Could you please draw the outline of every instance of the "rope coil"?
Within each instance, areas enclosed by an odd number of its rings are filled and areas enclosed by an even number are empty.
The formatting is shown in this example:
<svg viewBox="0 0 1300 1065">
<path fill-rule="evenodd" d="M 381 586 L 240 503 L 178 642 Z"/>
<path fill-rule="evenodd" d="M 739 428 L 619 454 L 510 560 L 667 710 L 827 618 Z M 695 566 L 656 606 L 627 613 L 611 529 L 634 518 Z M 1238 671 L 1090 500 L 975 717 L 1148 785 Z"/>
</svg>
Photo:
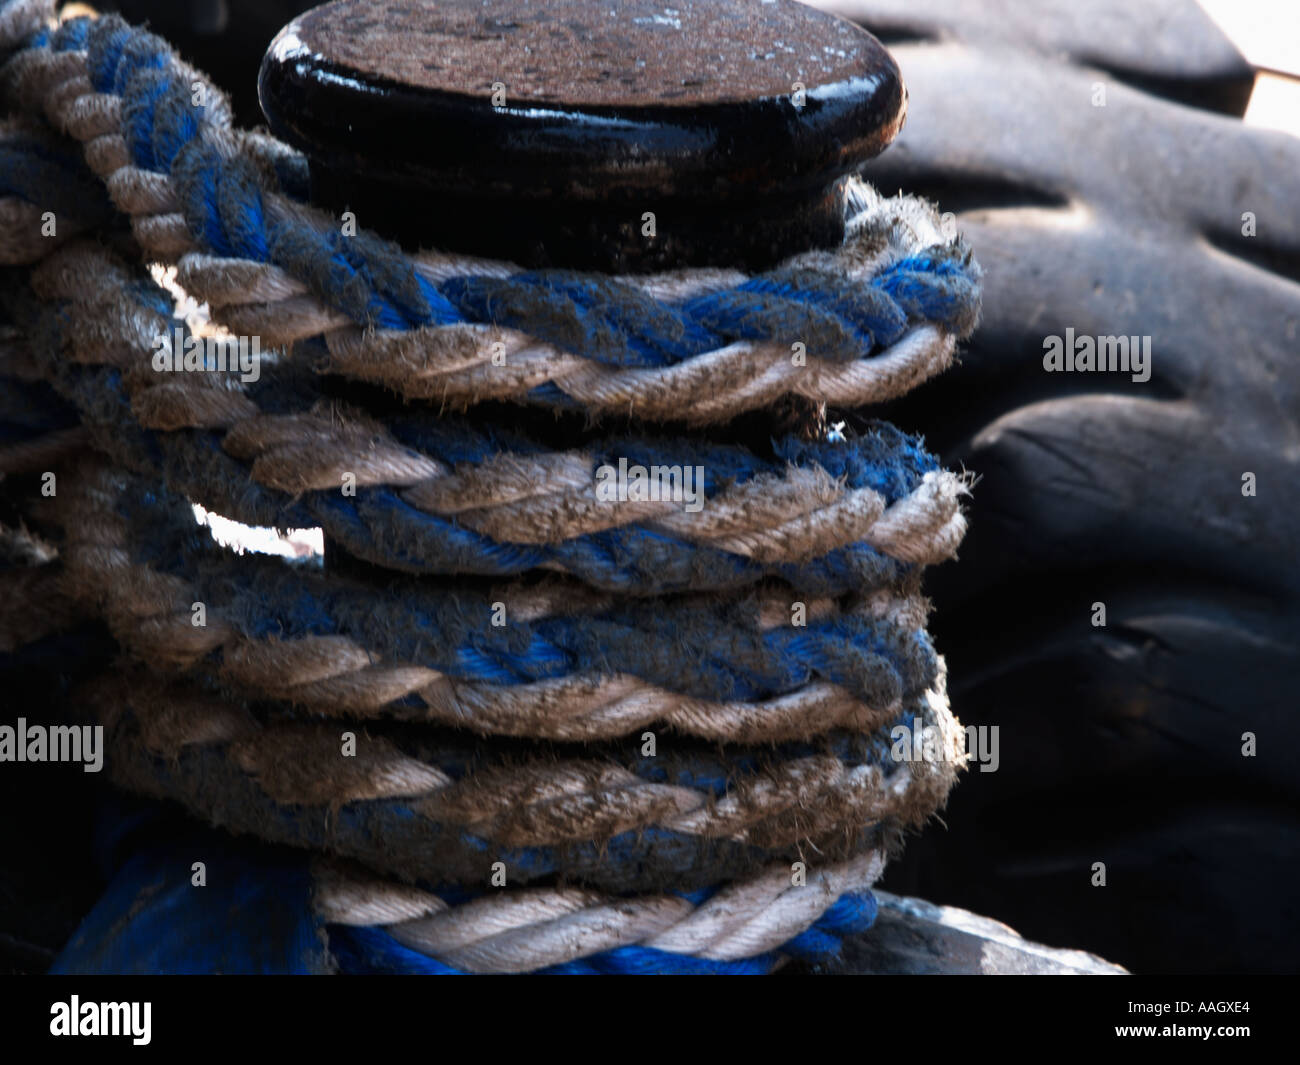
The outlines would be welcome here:
<svg viewBox="0 0 1300 1065">
<path fill-rule="evenodd" d="M 941 470 L 918 442 L 885 425 L 837 444 L 778 439 L 772 461 L 739 447 L 636 437 L 596 437 L 582 450 L 551 452 L 526 435 L 402 413 L 381 422 L 322 397 L 299 361 L 271 367 L 252 389 L 203 373 L 159 373 L 150 365 L 157 338 L 170 336 L 172 323 L 164 297 L 100 250 L 78 246 L 57 252 L 32 272 L 32 287 L 42 299 L 60 301 L 45 309 L 23 308 L 33 355 L 119 460 L 139 471 L 164 476 L 173 489 L 208 507 L 250 524 L 323 527 L 327 535 L 369 561 L 408 572 L 466 572 L 506 576 L 544 565 L 626 593 L 710 587 L 730 587 L 766 576 L 779 576 L 797 588 L 827 595 L 900 578 L 905 570 L 888 560 L 923 566 L 952 557 L 966 527 L 958 502 L 967 489 L 964 477 Z M 685 498 L 620 498 L 601 489 L 626 465 L 694 482 L 694 503 Z M 349 474 L 361 491 L 354 501 L 339 490 Z M 83 366 L 112 366 L 111 372 L 91 373 Z M 177 434 L 184 428 L 217 430 Z"/>
<path fill-rule="evenodd" d="M 652 892 L 628 896 L 571 888 L 537 888 L 481 894 L 400 884 L 346 863 L 268 852 L 191 831 L 169 844 L 138 845 L 52 971 L 65 974 L 104 972 L 246 972 L 451 974 L 513 972 L 556 974 L 763 974 L 792 961 L 824 963 L 840 955 L 842 941 L 871 927 L 877 908 L 869 888 L 879 876 L 882 861 L 878 853 L 808 873 L 807 884 L 797 887 L 788 870 L 764 870 L 720 890 Z M 204 892 L 191 887 L 189 861 L 202 853 L 221 874 Z M 127 815 L 146 833 L 161 819 L 130 808 Z M 243 915 L 238 938 L 222 927 L 232 907 Z M 117 850 L 131 843 L 119 830 Z"/>
<path fill-rule="evenodd" d="M 229 557 L 204 541 L 184 507 L 106 470 L 74 480 L 58 498 L 67 529 L 64 560 L 72 587 L 102 611 L 119 639 L 155 668 L 202 669 L 246 691 L 328 712 L 424 718 L 489 731 L 570 739 L 608 737 L 663 719 L 695 735 L 752 741 L 874 721 L 933 686 L 941 666 L 924 632 L 925 606 L 919 598 L 880 594 L 841 606 L 828 599 L 803 602 L 804 624 L 793 624 L 790 594 L 771 589 L 744 596 L 707 594 L 641 604 L 559 583 L 474 589 L 370 584 L 268 559 Z M 150 562 L 141 550 L 156 543 L 167 556 Z M 204 604 L 204 625 L 194 625 L 194 603 Z"/>
<path fill-rule="evenodd" d="M 758 277 L 711 269 L 615 279 L 560 271 L 522 272 L 508 264 L 426 253 L 414 257 L 371 235 L 343 236 L 334 218 L 287 195 L 266 163 L 265 138 L 253 145 L 230 125 L 228 108 L 218 91 L 174 56 L 164 42 L 111 16 L 92 21 L 74 19 L 49 35 L 35 37 L 0 70 L 4 96 L 23 111 L 44 113 L 54 127 L 83 143 L 88 166 L 100 176 L 150 259 L 179 262 L 179 280 L 237 335 L 259 335 L 271 347 L 323 334 L 335 372 L 395 388 L 407 396 L 463 407 L 490 399 L 699 423 L 722 420 L 791 394 L 841 406 L 860 406 L 896 397 L 943 368 L 979 316 L 978 269 L 960 239 L 946 240 L 930 207 L 906 196 L 887 201 L 859 182 L 848 196 L 847 240 L 840 251 L 808 253 Z M 806 360 L 791 359 L 794 344 L 804 345 Z"/>
<path fill-rule="evenodd" d="M 0 372 L 35 414 L 0 406 L 0 473 L 22 475 L 61 462 L 59 492 L 41 514 L 63 530 L 57 571 L 23 579 L 102 619 L 140 664 L 83 690 L 108 735 L 109 774 L 122 789 L 180 804 L 210 824 L 317 855 L 312 906 L 342 972 L 769 972 L 789 957 L 828 957 L 875 917 L 870 890 L 888 855 L 940 808 L 965 761 L 920 588 L 922 567 L 953 557 L 964 533 L 967 483 L 890 425 L 741 447 L 696 432 L 793 397 L 850 409 L 895 398 L 946 367 L 978 318 L 980 270 L 962 239 L 945 235 L 930 204 L 850 184 L 843 247 L 797 255 L 761 275 L 714 268 L 615 278 L 401 248 L 363 230 L 352 236 L 307 200 L 305 159 L 269 136 L 234 129 L 225 97 L 159 39 L 112 16 L 52 23 L 49 0 L 0 0 L 0 97 L 15 114 L 0 130 L 0 220 L 14 218 L 0 261 L 25 266 L 0 297 Z M 154 366 L 158 338 L 210 342 L 181 323 L 173 297 L 122 256 L 165 265 L 216 326 L 267 348 L 251 377 L 209 362 L 169 373 Z M 195 525 L 190 502 L 251 524 L 323 528 L 327 567 L 237 556 L 216 549 Z M 608 470 L 699 470 L 697 498 L 602 494 Z M 943 758 L 898 757 L 892 743 L 899 726 L 932 732 Z M 32 222 L 51 207 L 69 223 L 58 241 L 38 240 Z M 567 432 L 516 413 L 529 407 L 588 426 Z M 508 870 L 508 887 L 478 895 L 496 864 Z M 635 752 L 662 725 L 659 750 Z"/>
<path fill-rule="evenodd" d="M 706 747 L 674 744 L 671 753 L 630 759 L 616 747 L 586 748 L 580 756 L 555 750 L 478 745 L 434 733 L 351 734 L 327 725 L 258 720 L 240 705 L 184 688 L 163 688 L 143 677 L 103 685 L 88 697 L 107 726 L 107 762 L 115 782 L 143 794 L 176 800 L 208 820 L 270 840 L 347 857 L 396 876 L 471 887 L 485 882 L 494 863 L 503 862 L 512 883 L 529 884 L 557 875 L 605 890 L 641 890 L 669 883 L 694 890 L 745 870 L 815 854 L 818 865 L 847 859 L 865 847 L 886 848 L 924 821 L 960 766 L 958 760 L 894 761 L 888 726 L 872 734 L 835 733 L 820 746 L 797 745 L 762 752 L 743 747 L 716 754 Z M 923 722 L 950 745 L 957 725 L 938 696 L 915 703 L 904 720 Z"/>
<path fill-rule="evenodd" d="M 87 230 L 108 225 L 114 210 L 103 188 L 85 168 L 76 145 L 27 119 L 0 119 L 0 265 L 35 263 L 54 247 Z"/>
<path fill-rule="evenodd" d="M 452 906 L 433 893 L 380 881 L 336 864 L 319 866 L 315 888 L 315 909 L 330 925 L 332 946 L 346 972 L 518 973 L 529 972 L 580 974 L 769 972 L 778 961 L 774 954 L 820 958 L 837 953 L 840 937 L 867 929 L 875 916 L 875 902 L 867 890 L 879 876 L 883 863 L 878 853 L 872 852 L 817 874 L 812 890 L 792 888 L 788 870 L 778 868 L 698 901 L 679 896 L 613 900 L 591 892 L 552 889 L 520 892 L 508 897 L 488 896 Z"/>
</svg>

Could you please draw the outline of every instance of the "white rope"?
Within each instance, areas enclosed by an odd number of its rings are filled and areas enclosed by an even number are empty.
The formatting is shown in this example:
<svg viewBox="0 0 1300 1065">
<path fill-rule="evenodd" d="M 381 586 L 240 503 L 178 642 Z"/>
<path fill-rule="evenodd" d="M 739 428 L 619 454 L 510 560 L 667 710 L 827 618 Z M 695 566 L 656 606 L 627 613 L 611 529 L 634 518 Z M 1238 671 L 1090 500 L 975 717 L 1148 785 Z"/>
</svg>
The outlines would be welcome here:
<svg viewBox="0 0 1300 1065">
<path fill-rule="evenodd" d="M 790 868 L 779 867 L 725 888 L 697 907 L 676 896 L 611 897 L 585 890 L 552 888 L 496 891 L 459 906 L 449 907 L 433 894 L 375 879 L 336 864 L 320 865 L 315 890 L 316 911 L 329 923 L 356 926 L 381 926 L 400 943 L 455 968 L 474 973 L 524 973 L 576 960 L 619 947 L 638 944 L 661 951 L 718 961 L 735 961 L 771 952 L 812 926 L 842 894 L 868 889 L 880 877 L 885 859 L 873 850 L 844 863 L 806 872 L 806 882 L 797 884 Z"/>
</svg>

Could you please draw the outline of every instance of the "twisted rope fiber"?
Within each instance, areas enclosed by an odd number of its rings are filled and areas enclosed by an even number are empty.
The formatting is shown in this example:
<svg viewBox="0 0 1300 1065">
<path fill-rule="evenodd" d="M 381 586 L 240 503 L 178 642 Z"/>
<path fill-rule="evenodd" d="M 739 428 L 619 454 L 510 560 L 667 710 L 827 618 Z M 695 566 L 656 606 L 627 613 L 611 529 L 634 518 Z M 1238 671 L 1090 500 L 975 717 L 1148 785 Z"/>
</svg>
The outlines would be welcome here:
<svg viewBox="0 0 1300 1065">
<path fill-rule="evenodd" d="M 57 502 L 66 515 L 65 559 L 73 592 L 98 604 L 119 639 L 157 669 L 207 669 L 242 688 L 316 709 L 423 717 L 490 731 L 571 739 L 621 734 L 658 719 L 696 735 L 733 741 L 811 735 L 827 727 L 854 727 L 878 720 L 934 685 L 941 665 L 924 631 L 925 605 L 918 597 L 871 596 L 841 607 L 828 599 L 807 602 L 807 626 L 792 626 L 789 594 L 769 590 L 749 595 L 706 594 L 646 602 L 622 600 L 563 584 L 520 585 L 477 592 L 399 580 L 383 583 L 343 579 L 270 559 L 236 558 L 214 547 L 193 524 L 187 507 L 101 469 L 64 483 Z M 193 625 L 193 602 L 206 604 L 206 626 Z M 494 602 L 506 603 L 505 625 L 493 625 Z"/>
<path fill-rule="evenodd" d="M 842 937 L 868 928 L 876 908 L 868 886 L 880 871 L 871 859 L 810 869 L 805 887 L 763 872 L 724 889 L 646 893 L 630 897 L 569 888 L 499 889 L 486 893 L 407 887 L 341 863 L 173 827 L 158 843 L 159 824 L 169 824 L 155 808 L 119 807 L 98 834 L 97 848 L 122 860 L 107 890 L 51 968 L 52 973 L 138 972 L 142 973 L 265 972 L 463 973 L 423 951 L 433 949 L 487 972 L 511 970 L 551 973 L 762 973 L 792 958 L 826 962 L 839 954 Z M 206 892 L 192 890 L 188 864 L 199 853 L 219 872 Z M 771 947 L 766 954 L 715 960 Z M 672 949 L 644 946 L 650 936 Z M 539 970 L 530 966 L 557 958 L 559 962 Z M 411 939 L 414 947 L 403 946 L 395 936 Z"/>
<path fill-rule="evenodd" d="M 26 42 L 41 38 L 50 32 L 48 28 L 54 16 L 54 0 L 0 0 L 0 59 L 4 59 L 13 51 Z"/>
<path fill-rule="evenodd" d="M 766 971 L 776 959 L 764 957 L 746 960 L 743 965 L 723 964 L 710 964 L 707 959 L 703 961 L 670 957 L 656 948 L 624 948 L 620 947 L 579 963 L 563 963 L 553 971 L 560 972 L 680 971 Z M 385 954 L 379 949 L 386 943 L 391 947 L 395 941 L 378 930 L 372 930 L 368 933 L 356 932 L 350 934 L 370 936 L 363 945 L 355 939 L 349 941 L 349 964 L 356 965 L 363 947 L 367 964 L 382 964 L 391 970 L 396 963 L 392 949 Z M 816 810 L 825 808 L 825 799 L 815 789 L 816 779 L 804 781 L 801 787 L 797 785 L 799 771 L 808 772 L 806 765 L 789 767 L 797 772 L 794 779 L 777 780 L 774 785 L 777 794 L 795 795 L 800 805 Z M 508 853 L 508 857 L 524 865 L 540 867 L 544 870 L 582 868 L 581 863 L 576 863 L 567 857 L 558 858 L 525 850 L 518 854 Z M 833 948 L 835 941 L 823 928 L 815 927 L 797 935 L 786 952 L 797 953 L 825 949 L 828 943 Z M 846 899 L 838 901 L 822 924 L 835 929 L 861 928 L 863 922 L 844 924 L 846 912 L 849 916 L 860 910 L 862 900 Z M 555 935 L 554 929 L 529 927 L 519 934 L 527 938 L 534 938 L 544 941 L 547 935 Z M 710 880 L 732 868 L 735 855 L 728 854 L 727 861 L 719 866 L 710 866 L 710 875 L 703 879 Z M 612 804 L 609 790 L 601 793 L 597 803 L 599 809 L 605 810 Z M 607 861 L 611 853 L 620 856 L 619 841 L 615 840 L 612 847 L 602 847 L 603 856 Z M 932 800 L 918 803 L 922 818 L 936 805 Z M 384 838 L 372 828 L 375 820 L 371 819 L 364 834 L 365 838 Z M 749 801 L 752 792 L 731 797 L 732 806 Z M 438 971 L 429 965 L 437 966 L 443 963 L 426 961 L 423 967 L 412 971 Z M 665 845 L 666 833 L 656 832 L 657 851 Z M 329 768 L 321 766 L 322 771 L 310 775 L 324 779 Z M 216 789 L 215 794 L 228 795 L 232 789 L 225 787 Z M 633 867 L 639 867 L 634 855 L 627 855 L 627 861 Z M 296 750 L 292 761 L 301 766 L 301 752 Z M 210 778 L 203 774 L 194 774 L 195 779 L 210 783 Z M 381 778 L 386 778 L 394 771 L 391 767 L 380 773 Z M 309 845 L 324 846 L 321 840 L 309 839 Z M 947 790 L 946 784 L 940 788 L 938 797 L 940 801 Z M 405 853 L 411 848 L 398 846 L 397 853 Z M 566 940 L 572 938 L 572 931 L 565 931 Z M 596 919 L 588 911 L 583 919 Z M 759 795 L 773 795 L 772 791 L 762 791 Z M 528 968 L 519 962 L 518 972 Z M 809 831 L 806 820 L 802 831 Z M 824 757 L 821 764 L 824 770 L 826 761 Z M 539 947 L 529 948 L 534 954 Z M 605 786 L 608 790 L 612 785 L 607 782 Z M 616 912 L 623 912 L 621 904 Z M 363 852 L 359 857 L 370 857 Z M 517 944 L 513 949 L 517 952 L 519 948 Z"/>
<path fill-rule="evenodd" d="M 474 744 L 457 733 L 391 728 L 381 734 L 359 733 L 355 754 L 343 757 L 338 726 L 268 719 L 264 725 L 238 705 L 134 679 L 143 689 L 118 698 L 102 716 L 115 737 L 126 736 L 134 751 L 148 751 L 169 760 L 192 755 L 196 763 L 213 746 L 225 747 L 223 772 L 236 772 L 256 780 L 263 809 L 279 803 L 291 818 L 309 818 L 353 804 L 373 804 L 381 811 L 393 799 L 430 821 L 460 826 L 493 843 L 519 847 L 544 847 L 591 839 L 602 840 L 652 827 L 682 835 L 733 840 L 767 848 L 794 846 L 804 839 L 827 839 L 855 827 L 891 818 L 910 824 L 930 811 L 917 797 L 927 773 L 891 759 L 889 726 L 870 735 L 838 732 L 810 744 L 789 744 L 770 749 L 732 748 L 723 754 L 708 746 L 675 742 L 661 754 L 628 761 L 625 745 L 584 746 L 581 755 L 540 744 Z M 162 787 L 202 803 L 204 794 L 185 774 L 161 773 Z M 908 713 L 953 731 L 940 701 L 916 704 Z M 124 724 L 120 715 L 129 708 L 132 718 Z"/>
<path fill-rule="evenodd" d="M 111 17 L 88 23 L 75 20 L 33 41 L 7 64 L 2 76 L 12 100 L 85 143 L 88 165 L 103 178 L 150 257 L 181 262 L 181 280 L 231 331 L 277 344 L 325 333 L 333 369 L 418 396 L 462 404 L 498 398 L 663 419 L 716 421 L 794 393 L 849 407 L 894 397 L 949 364 L 956 338 L 970 333 L 978 315 L 978 269 L 961 240 L 945 241 L 928 206 L 908 198 L 885 201 L 863 185 L 850 195 L 848 238 L 841 251 L 797 256 L 775 270 L 750 279 L 735 271 L 685 271 L 643 278 L 612 278 L 561 271 L 521 272 L 507 264 L 430 254 L 413 257 L 371 235 L 342 236 L 333 218 L 285 195 L 267 157 L 283 156 L 229 128 L 229 109 L 209 85 L 207 107 L 194 107 L 192 83 L 203 81 L 157 38 Z M 794 341 L 807 345 L 808 365 L 796 366 L 789 354 Z M 505 366 L 492 363 L 494 350 L 505 352 Z"/>
<path fill-rule="evenodd" d="M 712 888 L 684 891 L 747 868 L 731 847 L 712 861 L 707 853 L 668 881 L 679 886 L 667 899 L 623 897 L 621 893 L 663 890 L 643 873 L 682 858 L 665 831 L 654 829 L 591 848 L 494 850 L 480 842 L 466 858 L 480 867 L 462 878 L 467 885 L 482 884 L 482 865 L 503 858 L 524 882 L 560 871 L 620 895 L 602 897 L 589 889 L 543 888 L 497 892 L 449 911 L 430 895 L 413 907 L 418 891 L 353 875 L 350 884 L 323 883 L 317 897 L 343 971 L 430 972 L 767 972 L 785 956 L 833 957 L 841 936 L 867 928 L 874 913 L 864 888 L 877 877 L 881 863 L 879 844 L 841 863 L 833 857 L 847 848 L 819 847 L 808 887 L 790 887 L 788 865 L 751 879 L 746 874 L 716 895 Z M 187 805 L 218 823 L 285 842 L 348 855 L 402 876 L 446 877 L 447 841 L 439 840 L 422 855 L 407 837 L 386 833 L 382 815 L 356 818 L 346 799 L 353 794 L 372 811 L 381 805 L 368 795 L 407 792 L 432 780 L 435 793 L 457 787 L 433 775 L 462 768 L 466 758 L 454 749 L 444 750 L 436 767 L 418 762 L 363 734 L 358 773 L 340 787 L 327 758 L 338 764 L 337 735 L 303 743 L 303 728 L 261 727 L 238 706 L 173 693 L 151 703 L 150 684 L 119 676 L 110 686 L 129 693 L 130 726 L 142 728 L 143 741 L 119 733 L 127 717 L 120 703 L 108 714 L 110 770 L 129 787 L 157 797 L 176 798 L 183 788 L 207 801 Z M 713 795 L 715 831 L 735 826 L 736 807 L 747 799 L 735 779 L 753 753 L 719 773 L 720 756 L 687 755 L 643 761 L 633 769 L 650 782 L 669 774 L 689 783 L 665 790 L 678 802 L 692 790 Z M 240 805 L 239 789 L 194 761 L 193 749 L 220 745 L 240 752 L 233 759 L 292 804 L 287 816 L 298 825 L 312 816 L 303 803 L 329 801 L 315 816 L 323 828 L 286 834 L 267 812 L 242 822 L 229 814 Z M 609 790 L 637 788 L 627 772 L 574 773 L 563 764 L 521 796 L 507 797 L 497 807 L 572 805 L 579 780 L 587 785 L 595 812 L 603 816 L 612 804 Z M 884 738 L 841 737 L 833 742 L 834 755 L 856 750 L 858 759 L 884 754 Z M 911 788 L 911 803 L 922 820 L 934 807 L 933 799 L 918 799 L 919 785 L 906 783 L 910 767 L 896 767 L 892 793 Z M 151 768 L 165 786 L 140 787 L 131 763 L 147 750 L 161 755 Z M 802 810 L 818 811 L 825 801 L 809 779 L 794 800 Z M 790 789 L 777 780 L 773 790 L 751 788 L 748 799 L 767 802 Z M 428 814 L 409 803 L 397 822 L 401 829 Z M 793 751 L 773 753 L 775 768 L 786 772 Z M 371 847 L 336 846 L 339 835 L 368 842 Z M 951 783 L 929 782 L 940 802 Z M 470 810 L 481 806 L 476 795 L 460 797 Z M 849 850 L 883 838 L 874 832 Z M 444 889 L 441 896 L 456 902 L 464 896 Z M 498 785 L 480 780 L 476 783 L 495 794 Z M 415 854 L 417 865 L 392 859 Z M 630 848 L 648 836 L 655 845 Z M 771 861 L 751 853 L 751 864 Z M 627 871 L 642 871 L 640 882 Z"/>
<path fill-rule="evenodd" d="M 323 399 L 300 364 L 273 366 L 247 392 L 209 373 L 155 373 L 146 337 L 171 336 L 164 294 L 118 270 L 102 252 L 79 247 L 58 252 L 33 273 L 33 284 L 43 297 L 70 299 L 25 320 L 33 351 L 65 394 L 76 402 L 113 455 L 133 469 L 162 475 L 172 489 L 245 523 L 281 526 L 316 524 L 361 557 L 403 570 L 506 575 L 545 565 L 624 592 L 654 580 L 650 591 L 729 586 L 777 575 L 798 588 L 825 595 L 899 579 L 906 570 L 880 557 L 881 551 L 907 563 L 925 564 L 951 557 L 966 528 L 958 500 L 966 490 L 964 478 L 942 471 L 917 441 L 884 424 L 854 439 L 813 443 L 791 437 L 774 442 L 775 462 L 740 447 L 638 437 L 598 437 L 581 450 L 556 454 L 516 431 L 402 414 L 382 425 Z M 696 511 L 682 501 L 607 501 L 598 496 L 598 469 L 621 459 L 641 466 L 700 469 L 704 500 Z M 218 424 L 227 430 L 222 454 L 215 433 L 141 435 L 131 415 L 163 429 Z M 341 474 L 353 471 L 365 492 L 355 499 L 340 494 Z M 103 362 L 116 370 L 92 374 L 83 365 Z M 255 482 L 267 482 L 276 494 L 259 493 Z M 283 497 L 307 491 L 307 501 Z M 388 487 L 409 485 L 399 496 Z"/>
<path fill-rule="evenodd" d="M 494 861 L 505 861 L 512 883 L 555 875 L 618 890 L 643 890 L 652 883 L 708 885 L 720 877 L 810 853 L 820 862 L 842 860 L 917 827 L 942 803 L 958 767 L 955 762 L 894 762 L 887 728 L 869 736 L 840 733 L 817 745 L 715 754 L 697 746 L 674 744 L 658 756 L 629 761 L 617 748 L 586 750 L 580 758 L 560 751 L 468 747 L 463 741 L 422 731 L 391 739 L 359 733 L 354 756 L 342 757 L 338 727 L 273 722 L 261 726 L 243 707 L 182 689 L 163 690 L 138 679 L 118 679 L 91 698 L 107 727 L 110 770 L 116 783 L 150 796 L 177 800 L 204 818 L 269 840 L 344 855 L 391 874 L 481 885 Z M 951 740 L 956 726 L 942 702 L 933 699 L 910 710 Z"/>
<path fill-rule="evenodd" d="M 866 931 L 876 919 L 876 901 L 867 888 L 878 878 L 882 863 L 878 853 L 820 871 L 809 886 L 792 888 L 788 869 L 776 869 L 720 891 L 635 899 L 609 898 L 587 891 L 537 889 L 449 902 L 436 893 L 380 881 L 336 864 L 319 864 L 314 893 L 315 910 L 329 923 L 330 947 L 344 973 L 419 973 L 442 974 L 539 972 L 543 974 L 761 974 L 770 972 L 789 956 L 821 961 L 838 956 L 842 937 Z"/>
<path fill-rule="evenodd" d="M 0 119 L 0 265 L 33 263 L 48 254 L 51 248 L 85 230 L 107 225 L 113 218 L 113 209 L 101 184 L 86 170 L 78 146 L 27 120 Z M 54 212 L 55 230 L 51 233 L 46 230 L 46 212 Z"/>
</svg>

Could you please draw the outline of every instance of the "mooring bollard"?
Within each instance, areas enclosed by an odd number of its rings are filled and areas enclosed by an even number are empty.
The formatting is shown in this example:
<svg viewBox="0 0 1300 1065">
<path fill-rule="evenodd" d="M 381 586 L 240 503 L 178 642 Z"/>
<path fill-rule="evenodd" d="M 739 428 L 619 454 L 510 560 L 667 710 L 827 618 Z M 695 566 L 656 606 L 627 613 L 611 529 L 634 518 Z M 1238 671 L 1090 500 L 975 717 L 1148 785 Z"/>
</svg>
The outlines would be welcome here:
<svg viewBox="0 0 1300 1065">
<path fill-rule="evenodd" d="M 505 258 L 526 265 L 627 272 L 706 264 L 763 269 L 800 250 L 834 247 L 844 238 L 844 179 L 888 145 L 904 122 L 906 95 L 897 67 L 876 38 L 852 24 L 791 1 L 680 0 L 676 2 L 571 0 L 532 5 L 503 0 L 411 4 L 397 0 L 338 0 L 300 16 L 279 34 L 264 60 L 258 88 L 272 131 L 310 157 L 312 199 L 402 242 Z"/>
</svg>

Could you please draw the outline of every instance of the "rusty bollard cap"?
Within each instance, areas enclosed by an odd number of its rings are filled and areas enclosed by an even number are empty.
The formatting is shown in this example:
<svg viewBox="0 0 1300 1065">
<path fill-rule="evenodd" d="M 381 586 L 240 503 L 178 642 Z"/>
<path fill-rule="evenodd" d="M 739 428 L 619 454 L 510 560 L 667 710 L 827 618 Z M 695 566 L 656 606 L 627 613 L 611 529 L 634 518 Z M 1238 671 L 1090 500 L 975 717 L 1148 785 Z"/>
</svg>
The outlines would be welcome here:
<svg viewBox="0 0 1300 1065">
<path fill-rule="evenodd" d="M 902 125 L 907 97 L 896 64 L 877 40 L 860 27 L 789 0 L 544 0 L 337 0 L 301 15 L 278 34 L 263 62 L 258 91 L 272 131 L 309 155 L 314 199 L 402 242 L 508 258 L 530 265 L 610 270 L 645 270 L 706 263 L 760 268 L 810 246 L 832 246 L 842 237 L 842 180 L 888 145 Z"/>
</svg>

